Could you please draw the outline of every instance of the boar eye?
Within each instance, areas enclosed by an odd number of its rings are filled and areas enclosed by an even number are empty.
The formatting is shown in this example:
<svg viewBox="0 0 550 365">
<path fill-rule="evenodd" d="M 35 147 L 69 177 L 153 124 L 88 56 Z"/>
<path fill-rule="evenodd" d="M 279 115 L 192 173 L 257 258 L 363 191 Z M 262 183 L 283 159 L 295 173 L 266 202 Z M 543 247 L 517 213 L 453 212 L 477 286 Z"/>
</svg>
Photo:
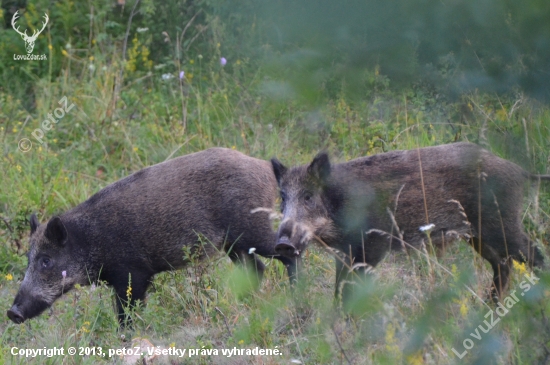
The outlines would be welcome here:
<svg viewBox="0 0 550 365">
<path fill-rule="evenodd" d="M 304 199 L 306 202 L 310 202 L 312 199 L 312 194 L 310 193 L 305 193 L 304 198 Z"/>
<path fill-rule="evenodd" d="M 40 265 L 42 269 L 47 269 L 51 268 L 52 264 L 52 260 L 51 259 L 47 257 L 44 257 L 40 259 Z"/>
</svg>

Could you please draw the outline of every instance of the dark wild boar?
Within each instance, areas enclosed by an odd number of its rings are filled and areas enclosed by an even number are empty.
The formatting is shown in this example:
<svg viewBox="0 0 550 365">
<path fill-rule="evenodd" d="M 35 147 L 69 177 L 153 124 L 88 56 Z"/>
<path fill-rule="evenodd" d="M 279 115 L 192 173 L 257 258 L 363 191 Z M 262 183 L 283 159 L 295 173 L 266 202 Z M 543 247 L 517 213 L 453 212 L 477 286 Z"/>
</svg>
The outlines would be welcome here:
<svg viewBox="0 0 550 365">
<path fill-rule="evenodd" d="M 116 293 L 119 320 L 122 325 L 126 320 L 123 307 L 144 299 L 146 290 L 155 273 L 181 268 L 190 261 L 184 257 L 183 247 L 188 246 L 202 257 L 211 257 L 221 250 L 226 250 L 233 261 L 242 263 L 256 272 L 260 279 L 265 267 L 255 254 L 270 257 L 276 256 L 287 267 L 290 277 L 294 275 L 295 260 L 277 255 L 274 251 L 276 237 L 269 219 L 269 210 L 273 208 L 277 194 L 277 184 L 269 162 L 249 157 L 239 152 L 222 148 L 212 148 L 207 150 L 173 159 L 141 170 L 104 188 L 83 203 L 63 214 L 52 218 L 45 224 L 40 224 L 34 214 L 30 219 L 31 232 L 27 271 L 13 305 L 6 314 L 13 322 L 20 323 L 41 313 L 59 297 L 77 284 L 85 285 L 102 280 L 113 286 Z M 206 242 L 200 248 L 198 234 L 205 238 Z M 128 281 L 131 281 L 131 297 L 127 298 Z"/>
<path fill-rule="evenodd" d="M 273 169 L 280 188 L 283 218 L 278 230 L 276 251 L 289 257 L 301 254 L 309 241 L 317 238 L 344 254 L 349 267 L 363 262 L 374 267 L 389 250 L 412 246 L 417 248 L 428 242 L 426 228 L 431 228 L 431 241 L 437 247 L 458 238 L 466 239 L 491 265 L 494 273 L 491 295 L 496 298 L 507 288 L 512 258 L 536 266 L 543 265 L 543 255 L 523 231 L 521 218 L 524 186 L 529 179 L 536 178 L 550 180 L 550 176 L 531 175 L 515 164 L 496 156 L 474 144 L 468 143 L 456 143 L 406 151 L 396 151 L 355 159 L 345 163 L 331 165 L 327 153 L 319 153 L 310 164 L 288 169 L 276 159 L 272 159 Z M 340 283 L 351 275 L 345 264 L 336 259 L 336 297 L 339 293 Z M 345 284 L 341 292 L 344 302 L 349 297 L 351 288 Z"/>
</svg>

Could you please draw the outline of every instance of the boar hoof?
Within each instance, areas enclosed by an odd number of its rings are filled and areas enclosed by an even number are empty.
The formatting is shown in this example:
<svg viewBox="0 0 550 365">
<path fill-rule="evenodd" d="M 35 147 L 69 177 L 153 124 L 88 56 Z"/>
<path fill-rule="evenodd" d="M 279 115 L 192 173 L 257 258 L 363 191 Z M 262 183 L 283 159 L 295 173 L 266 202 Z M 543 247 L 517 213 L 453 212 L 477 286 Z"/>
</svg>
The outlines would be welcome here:
<svg viewBox="0 0 550 365">
<path fill-rule="evenodd" d="M 9 310 L 7 311 L 7 315 L 14 323 L 19 324 L 23 323 L 25 319 L 22 314 L 16 306 L 14 306 Z"/>
</svg>

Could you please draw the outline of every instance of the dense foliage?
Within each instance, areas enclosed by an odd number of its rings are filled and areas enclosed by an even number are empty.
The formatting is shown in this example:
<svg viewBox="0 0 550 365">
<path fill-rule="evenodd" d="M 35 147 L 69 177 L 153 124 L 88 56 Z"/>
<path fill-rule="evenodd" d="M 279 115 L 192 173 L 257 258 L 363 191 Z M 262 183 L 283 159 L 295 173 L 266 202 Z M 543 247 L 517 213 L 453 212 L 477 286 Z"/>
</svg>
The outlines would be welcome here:
<svg viewBox="0 0 550 365">
<path fill-rule="evenodd" d="M 543 0 L 516 2 L 500 0 L 468 1 L 347 1 L 258 1 L 172 0 L 28 1 L 2 0 L 0 36 L 0 309 L 8 309 L 25 273 L 30 213 L 37 212 L 42 222 L 78 204 L 106 185 L 146 166 L 213 146 L 225 146 L 265 159 L 275 156 L 289 164 L 306 163 L 320 149 L 327 149 L 336 161 L 392 150 L 462 141 L 476 142 L 532 172 L 550 173 L 550 109 L 547 105 L 550 61 L 550 9 Z M 224 359 L 220 357 L 158 358 L 156 362 L 191 363 L 300 363 L 409 364 L 545 364 L 550 356 L 549 308 L 550 274 L 535 272 L 541 279 L 491 331 L 477 339 L 470 337 L 492 306 L 485 303 L 491 270 L 464 242 L 439 255 L 395 255 L 387 257 L 358 297 L 350 317 L 332 306 L 334 270 L 330 253 L 312 246 L 306 255 L 306 273 L 303 285 L 293 301 L 282 266 L 267 260 L 268 270 L 260 291 L 249 293 L 247 278 L 225 258 L 157 276 L 144 306 L 134 312 L 136 327 L 128 336 L 146 338 L 157 346 L 184 348 L 281 348 L 284 355 L 276 357 Z M 0 321 L 0 363 L 20 363 L 24 359 L 11 355 L 11 347 L 100 346 L 106 349 L 130 346 L 118 331 L 108 286 L 75 288 L 39 317 L 17 326 L 4 317 Z M 549 186 L 534 184 L 526 197 L 523 222 L 530 236 L 547 250 L 550 228 Z M 15 60 L 13 54 L 26 54 L 23 40 L 9 25 L 16 9 L 22 14 L 17 23 L 21 29 L 39 29 L 47 12 L 50 22 L 37 39 L 33 54 L 48 56 L 44 61 Z M 29 363 L 94 363 L 105 360 L 92 356 L 29 358 Z M 61 105 L 63 97 L 72 108 L 48 131 L 42 122 Z M 529 268 L 515 263 L 512 287 L 517 289 Z M 467 337 L 476 345 L 460 360 L 451 349 L 461 352 Z"/>
</svg>

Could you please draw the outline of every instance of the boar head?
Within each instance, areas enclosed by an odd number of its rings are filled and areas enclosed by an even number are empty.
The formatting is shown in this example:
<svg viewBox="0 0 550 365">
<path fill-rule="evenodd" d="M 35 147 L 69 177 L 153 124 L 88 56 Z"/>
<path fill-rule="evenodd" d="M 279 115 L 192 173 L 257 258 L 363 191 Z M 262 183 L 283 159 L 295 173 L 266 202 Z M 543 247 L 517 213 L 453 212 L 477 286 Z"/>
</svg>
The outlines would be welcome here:
<svg viewBox="0 0 550 365">
<path fill-rule="evenodd" d="M 320 152 L 309 165 L 296 167 L 288 169 L 281 162 L 274 158 L 271 160 L 273 169 L 280 189 L 281 207 L 283 218 L 278 230 L 275 251 L 283 256 L 292 257 L 298 256 L 306 247 L 309 241 L 316 239 L 325 242 L 330 241 L 335 236 L 335 228 L 334 223 L 330 216 L 330 212 L 338 201 L 338 191 L 330 185 L 331 173 L 331 166 L 328 156 L 325 152 Z"/>
<path fill-rule="evenodd" d="M 78 260 L 72 259 L 70 254 L 74 254 L 67 230 L 60 217 L 54 217 L 46 224 L 40 224 L 37 218 L 33 213 L 30 220 L 31 231 L 30 248 L 27 254 L 28 264 L 24 279 L 16 296 L 12 307 L 7 312 L 7 316 L 14 322 L 19 324 L 30 318 L 37 316 L 53 304 L 56 299 L 69 290 L 77 283 L 82 281 L 82 274 L 75 264 Z"/>
</svg>

